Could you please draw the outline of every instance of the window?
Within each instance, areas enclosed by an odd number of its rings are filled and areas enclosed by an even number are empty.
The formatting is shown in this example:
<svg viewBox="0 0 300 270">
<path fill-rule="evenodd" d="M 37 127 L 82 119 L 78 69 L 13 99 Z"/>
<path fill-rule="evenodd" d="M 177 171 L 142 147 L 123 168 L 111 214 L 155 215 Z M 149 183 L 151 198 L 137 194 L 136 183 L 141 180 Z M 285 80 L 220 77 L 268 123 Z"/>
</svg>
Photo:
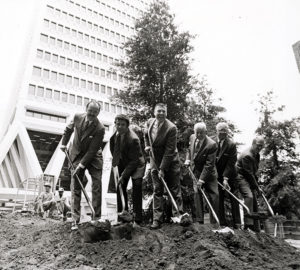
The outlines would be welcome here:
<svg viewBox="0 0 300 270">
<path fill-rule="evenodd" d="M 57 41 L 57 46 L 60 48 L 62 48 L 63 44 L 63 41 L 59 39 Z"/>
<path fill-rule="evenodd" d="M 109 58 L 105 55 L 103 55 L 103 62 L 106 62 L 107 64 L 108 59 Z"/>
<path fill-rule="evenodd" d="M 83 54 L 83 48 L 82 47 L 78 47 L 78 52 L 79 54 Z"/>
<path fill-rule="evenodd" d="M 88 22 L 88 28 L 91 29 L 92 29 L 92 23 L 90 22 Z"/>
<path fill-rule="evenodd" d="M 109 103 L 106 103 L 105 101 L 104 106 L 104 110 L 107 112 L 109 112 Z"/>
<path fill-rule="evenodd" d="M 72 85 L 72 76 L 67 75 L 66 78 L 66 82 L 68 85 Z"/>
<path fill-rule="evenodd" d="M 112 64 L 113 64 L 113 58 L 111 57 L 109 57 L 109 63 Z"/>
<path fill-rule="evenodd" d="M 58 55 L 54 54 L 52 56 L 52 62 L 57 63 L 58 63 Z"/>
<path fill-rule="evenodd" d="M 30 84 L 28 89 L 28 93 L 31 95 L 35 95 L 35 85 Z"/>
<path fill-rule="evenodd" d="M 103 41 L 103 47 L 106 48 L 107 48 L 107 42 L 105 41 Z"/>
<path fill-rule="evenodd" d="M 74 61 L 74 68 L 78 70 L 79 70 L 79 61 Z"/>
<path fill-rule="evenodd" d="M 70 46 L 70 43 L 68 42 L 64 42 L 64 48 L 65 50 L 69 50 Z"/>
<path fill-rule="evenodd" d="M 118 95 L 118 89 L 114 88 L 113 90 L 113 94 L 116 95 Z"/>
<path fill-rule="evenodd" d="M 45 60 L 50 61 L 51 57 L 51 53 L 49 52 L 45 52 Z"/>
<path fill-rule="evenodd" d="M 124 114 L 128 114 L 128 110 L 127 107 L 123 107 Z"/>
<path fill-rule="evenodd" d="M 59 61 L 61 65 L 65 65 L 65 61 L 66 61 L 65 57 L 60 56 L 59 59 Z"/>
<path fill-rule="evenodd" d="M 71 51 L 75 53 L 76 53 L 76 45 L 75 44 L 71 44 Z"/>
<path fill-rule="evenodd" d="M 71 94 L 69 96 L 69 103 L 74 104 L 75 104 L 75 95 Z"/>
<path fill-rule="evenodd" d="M 85 63 L 81 63 L 81 71 L 87 72 L 86 71 L 86 64 Z"/>
<path fill-rule="evenodd" d="M 57 29 L 59 32 L 63 32 L 63 25 L 59 24 Z"/>
<path fill-rule="evenodd" d="M 54 37 L 50 37 L 50 45 L 55 45 L 55 38 Z"/>
<path fill-rule="evenodd" d="M 67 62 L 67 67 L 72 68 L 72 61 L 73 63 L 72 59 L 69 59 L 68 57 Z"/>
<path fill-rule="evenodd" d="M 88 65 L 88 73 L 91 73 L 92 75 L 93 71 L 93 67 L 90 65 Z"/>
<path fill-rule="evenodd" d="M 43 69 L 43 78 L 48 79 L 50 78 L 50 71 L 46 69 Z"/>
<path fill-rule="evenodd" d="M 60 83 L 64 83 L 64 81 L 65 75 L 61 73 L 59 73 L 59 81 Z"/>
<path fill-rule="evenodd" d="M 91 37 L 91 43 L 94 44 L 95 44 L 95 40 L 96 41 L 95 37 Z"/>
<path fill-rule="evenodd" d="M 84 37 L 85 42 L 89 42 L 89 35 L 85 34 Z"/>
<path fill-rule="evenodd" d="M 51 80 L 53 81 L 57 81 L 57 72 L 51 71 Z"/>
<path fill-rule="evenodd" d="M 98 67 L 94 67 L 94 74 L 98 76 L 99 74 L 99 68 Z"/>
<path fill-rule="evenodd" d="M 86 98 L 85 96 L 84 101 L 84 106 L 86 106 L 89 102 L 89 98 Z"/>
<path fill-rule="evenodd" d="M 44 96 L 44 87 L 38 86 L 37 92 L 37 96 L 42 97 Z"/>
<path fill-rule="evenodd" d="M 109 50 L 113 50 L 113 45 L 110 43 L 108 43 L 108 48 Z"/>
<path fill-rule="evenodd" d="M 74 29 L 72 29 L 72 36 L 76 38 L 77 34 L 77 31 Z"/>
<path fill-rule="evenodd" d="M 43 57 L 43 51 L 38 49 L 37 52 L 36 56 L 38 56 L 36 57 L 42 59 Z"/>
<path fill-rule="evenodd" d="M 54 100 L 58 100 L 59 102 L 60 98 L 60 92 L 56 90 L 54 90 L 54 97 L 53 95 L 54 99 Z"/>
<path fill-rule="evenodd" d="M 89 49 L 86 49 L 85 47 L 84 51 L 84 55 L 87 57 L 89 57 Z"/>
<path fill-rule="evenodd" d="M 101 93 L 105 93 L 104 94 L 106 93 L 105 86 L 106 85 L 101 85 Z"/>
<path fill-rule="evenodd" d="M 94 89 L 98 94 L 99 92 L 99 84 L 98 83 L 94 83 Z"/>
<path fill-rule="evenodd" d="M 118 105 L 117 108 L 117 113 L 120 114 L 122 113 L 122 107 Z"/>
<path fill-rule="evenodd" d="M 62 92 L 62 102 L 67 102 L 68 100 L 68 94 L 64 92 Z"/>
<path fill-rule="evenodd" d="M 48 36 L 43 34 L 41 34 L 40 37 L 40 41 L 46 43 L 48 42 Z"/>
<path fill-rule="evenodd" d="M 74 77 L 73 79 L 74 83 L 75 88 L 76 87 L 79 87 L 79 78 Z"/>
<path fill-rule="evenodd" d="M 109 71 L 107 71 L 106 76 L 108 79 L 111 79 L 111 72 Z"/>
<path fill-rule="evenodd" d="M 81 96 L 77 96 L 77 105 L 82 106 L 82 97 Z"/>
<path fill-rule="evenodd" d="M 101 46 L 101 40 L 99 39 L 97 39 L 97 45 Z"/>
<path fill-rule="evenodd" d="M 33 75 L 36 76 L 40 77 L 41 75 L 41 68 L 37 67 L 34 66 L 33 69 Z"/>
<path fill-rule="evenodd" d="M 96 58 L 96 52 L 95 51 L 91 51 L 91 56 L 90 57 L 94 59 Z"/>
<path fill-rule="evenodd" d="M 90 81 L 88 81 L 88 90 L 92 91 L 93 89 L 93 83 Z"/>
<path fill-rule="evenodd" d="M 107 93 L 108 95 L 112 95 L 112 88 L 111 87 L 107 87 Z"/>
<path fill-rule="evenodd" d="M 68 27 L 65 27 L 65 34 L 69 35 L 71 31 L 72 30 Z"/>
<path fill-rule="evenodd" d="M 117 73 L 114 72 L 113 75 L 113 80 L 117 81 Z"/>
<path fill-rule="evenodd" d="M 47 88 L 46 90 L 45 97 L 48 99 L 52 99 L 52 89 Z"/>
<path fill-rule="evenodd" d="M 80 39 L 83 39 L 83 33 L 82 32 L 78 32 L 78 35 Z"/>
<path fill-rule="evenodd" d="M 105 77 L 105 70 L 103 69 L 101 69 L 101 77 Z"/>
<path fill-rule="evenodd" d="M 118 46 L 114 45 L 114 51 L 117 52 L 118 52 Z"/>
<path fill-rule="evenodd" d="M 116 105 L 112 104 L 111 105 L 111 109 L 112 113 L 116 113 Z"/>
<path fill-rule="evenodd" d="M 98 53 L 97 54 L 97 60 L 101 61 L 102 59 L 102 54 Z"/>
<path fill-rule="evenodd" d="M 123 82 L 123 76 L 121 75 L 119 75 L 119 82 Z"/>
<path fill-rule="evenodd" d="M 81 89 L 82 88 L 86 88 L 86 80 L 81 79 L 80 82 Z"/>
</svg>

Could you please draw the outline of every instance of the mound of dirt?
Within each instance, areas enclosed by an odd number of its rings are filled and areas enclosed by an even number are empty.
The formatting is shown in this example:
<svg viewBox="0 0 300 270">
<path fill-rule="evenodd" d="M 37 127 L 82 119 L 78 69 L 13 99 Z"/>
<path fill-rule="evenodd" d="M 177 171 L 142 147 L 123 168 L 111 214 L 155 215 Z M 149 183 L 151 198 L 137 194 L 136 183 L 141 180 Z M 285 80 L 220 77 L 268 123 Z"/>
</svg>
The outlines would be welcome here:
<svg viewBox="0 0 300 270">
<path fill-rule="evenodd" d="M 7 214 L 9 215 L 0 215 L 0 269 L 79 269 L 83 270 L 100 269 L 104 270 L 129 269 L 205 269 L 252 269 L 300 269 L 300 253 L 282 240 L 273 238 L 263 233 L 257 234 L 236 230 L 234 234 L 222 234 L 214 233 L 208 225 L 193 225 L 186 227 L 175 225 L 165 225 L 160 230 L 152 231 L 145 227 L 133 229 L 131 240 L 110 240 L 93 243 L 84 243 L 80 232 L 71 232 L 69 224 L 53 220 L 41 220 L 39 217 Z"/>
</svg>

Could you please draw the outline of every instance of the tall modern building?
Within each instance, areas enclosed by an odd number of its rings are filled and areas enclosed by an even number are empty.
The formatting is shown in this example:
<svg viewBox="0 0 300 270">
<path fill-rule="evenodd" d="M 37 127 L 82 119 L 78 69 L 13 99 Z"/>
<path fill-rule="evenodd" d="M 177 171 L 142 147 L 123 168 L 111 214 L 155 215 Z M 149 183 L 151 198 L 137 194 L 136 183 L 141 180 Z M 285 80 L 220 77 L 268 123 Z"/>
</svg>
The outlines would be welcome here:
<svg viewBox="0 0 300 270">
<path fill-rule="evenodd" d="M 4 134 L 0 144 L 0 187 L 10 189 L 18 187 L 23 180 L 45 174 L 53 175 L 56 180 L 61 179 L 61 185 L 68 190 L 70 176 L 64 154 L 58 149 L 64 128 L 76 112 L 84 112 L 86 104 L 92 99 L 100 101 L 102 108 L 99 118 L 104 124 L 106 129 L 105 141 L 107 142 L 112 132 L 114 115 L 118 113 L 127 113 L 128 109 L 120 104 L 113 103 L 110 98 L 117 92 L 122 91 L 127 79 L 115 70 L 114 66 L 125 54 L 122 44 L 134 33 L 134 22 L 147 6 L 146 0 L 37 0 L 35 4 L 35 15 L 32 19 L 31 25 L 25 45 L 23 57 L 20 61 L 21 70 L 18 74 L 18 81 L 13 90 L 13 96 L 10 101 L 12 105 L 7 112 Z M 104 147 L 104 173 L 103 178 L 109 179 L 109 152 L 107 147 Z M 105 180 L 103 185 L 104 193 L 106 188 Z"/>
<path fill-rule="evenodd" d="M 299 41 L 292 45 L 294 53 L 298 69 L 298 70 L 300 74 L 300 41 Z"/>
</svg>

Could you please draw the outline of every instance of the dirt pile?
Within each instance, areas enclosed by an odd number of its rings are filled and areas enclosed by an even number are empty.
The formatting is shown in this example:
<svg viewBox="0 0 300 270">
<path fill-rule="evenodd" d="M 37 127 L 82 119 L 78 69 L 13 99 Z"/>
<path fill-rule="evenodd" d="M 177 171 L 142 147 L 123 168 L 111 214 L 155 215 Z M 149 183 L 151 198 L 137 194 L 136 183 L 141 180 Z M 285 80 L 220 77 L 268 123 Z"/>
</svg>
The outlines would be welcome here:
<svg viewBox="0 0 300 270">
<path fill-rule="evenodd" d="M 44 221 L 37 217 L 8 214 L 10 215 L 0 215 L 0 269 L 81 269 L 85 270 L 98 269 L 106 270 L 113 269 L 170 269 L 241 269 L 300 269 L 300 252 L 281 240 L 270 237 L 264 234 L 254 234 L 236 230 L 234 235 L 213 233 L 210 227 L 206 225 L 194 225 L 187 227 L 182 227 L 178 225 L 165 225 L 161 230 L 151 231 L 147 228 L 134 229 L 131 240 L 111 240 L 94 243 L 83 243 L 82 238 L 79 232 L 70 232 L 70 225 L 59 221 L 49 220 Z"/>
</svg>

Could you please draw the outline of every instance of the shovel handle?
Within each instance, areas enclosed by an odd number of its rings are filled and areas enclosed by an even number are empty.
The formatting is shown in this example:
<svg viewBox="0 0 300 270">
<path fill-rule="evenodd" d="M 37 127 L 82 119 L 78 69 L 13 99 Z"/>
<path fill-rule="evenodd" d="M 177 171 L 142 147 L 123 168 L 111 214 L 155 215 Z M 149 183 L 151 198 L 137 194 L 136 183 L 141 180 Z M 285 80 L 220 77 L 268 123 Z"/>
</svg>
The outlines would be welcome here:
<svg viewBox="0 0 300 270">
<path fill-rule="evenodd" d="M 218 218 L 214 210 L 205 193 L 202 188 L 198 188 L 202 194 L 206 202 L 209 207 L 212 214 L 218 225 L 220 226 L 220 223 Z M 192 177 L 193 181 L 194 186 L 196 181 L 197 182 L 196 176 L 195 176 L 190 167 L 188 167 L 189 172 Z"/>
<path fill-rule="evenodd" d="M 96 218 L 95 217 L 95 211 L 93 207 L 89 197 L 82 183 L 77 174 L 74 174 L 74 175 L 80 186 L 83 193 L 88 204 L 92 214 L 92 219 Z M 72 162 L 68 153 L 66 149 L 64 150 L 66 151 L 64 151 L 69 163 L 72 170 L 75 170 L 74 164 Z"/>
<path fill-rule="evenodd" d="M 122 205 L 122 211 L 126 210 L 125 209 L 125 200 L 123 192 L 123 190 L 122 186 L 119 185 L 119 171 L 117 166 L 113 167 L 113 172 L 115 181 L 116 189 L 119 187 L 119 191 Z"/>
<path fill-rule="evenodd" d="M 272 217 L 276 216 L 274 214 L 274 212 L 267 199 L 262 191 L 261 192 L 262 197 L 265 202 L 267 206 L 268 210 L 272 216 Z"/>
</svg>

